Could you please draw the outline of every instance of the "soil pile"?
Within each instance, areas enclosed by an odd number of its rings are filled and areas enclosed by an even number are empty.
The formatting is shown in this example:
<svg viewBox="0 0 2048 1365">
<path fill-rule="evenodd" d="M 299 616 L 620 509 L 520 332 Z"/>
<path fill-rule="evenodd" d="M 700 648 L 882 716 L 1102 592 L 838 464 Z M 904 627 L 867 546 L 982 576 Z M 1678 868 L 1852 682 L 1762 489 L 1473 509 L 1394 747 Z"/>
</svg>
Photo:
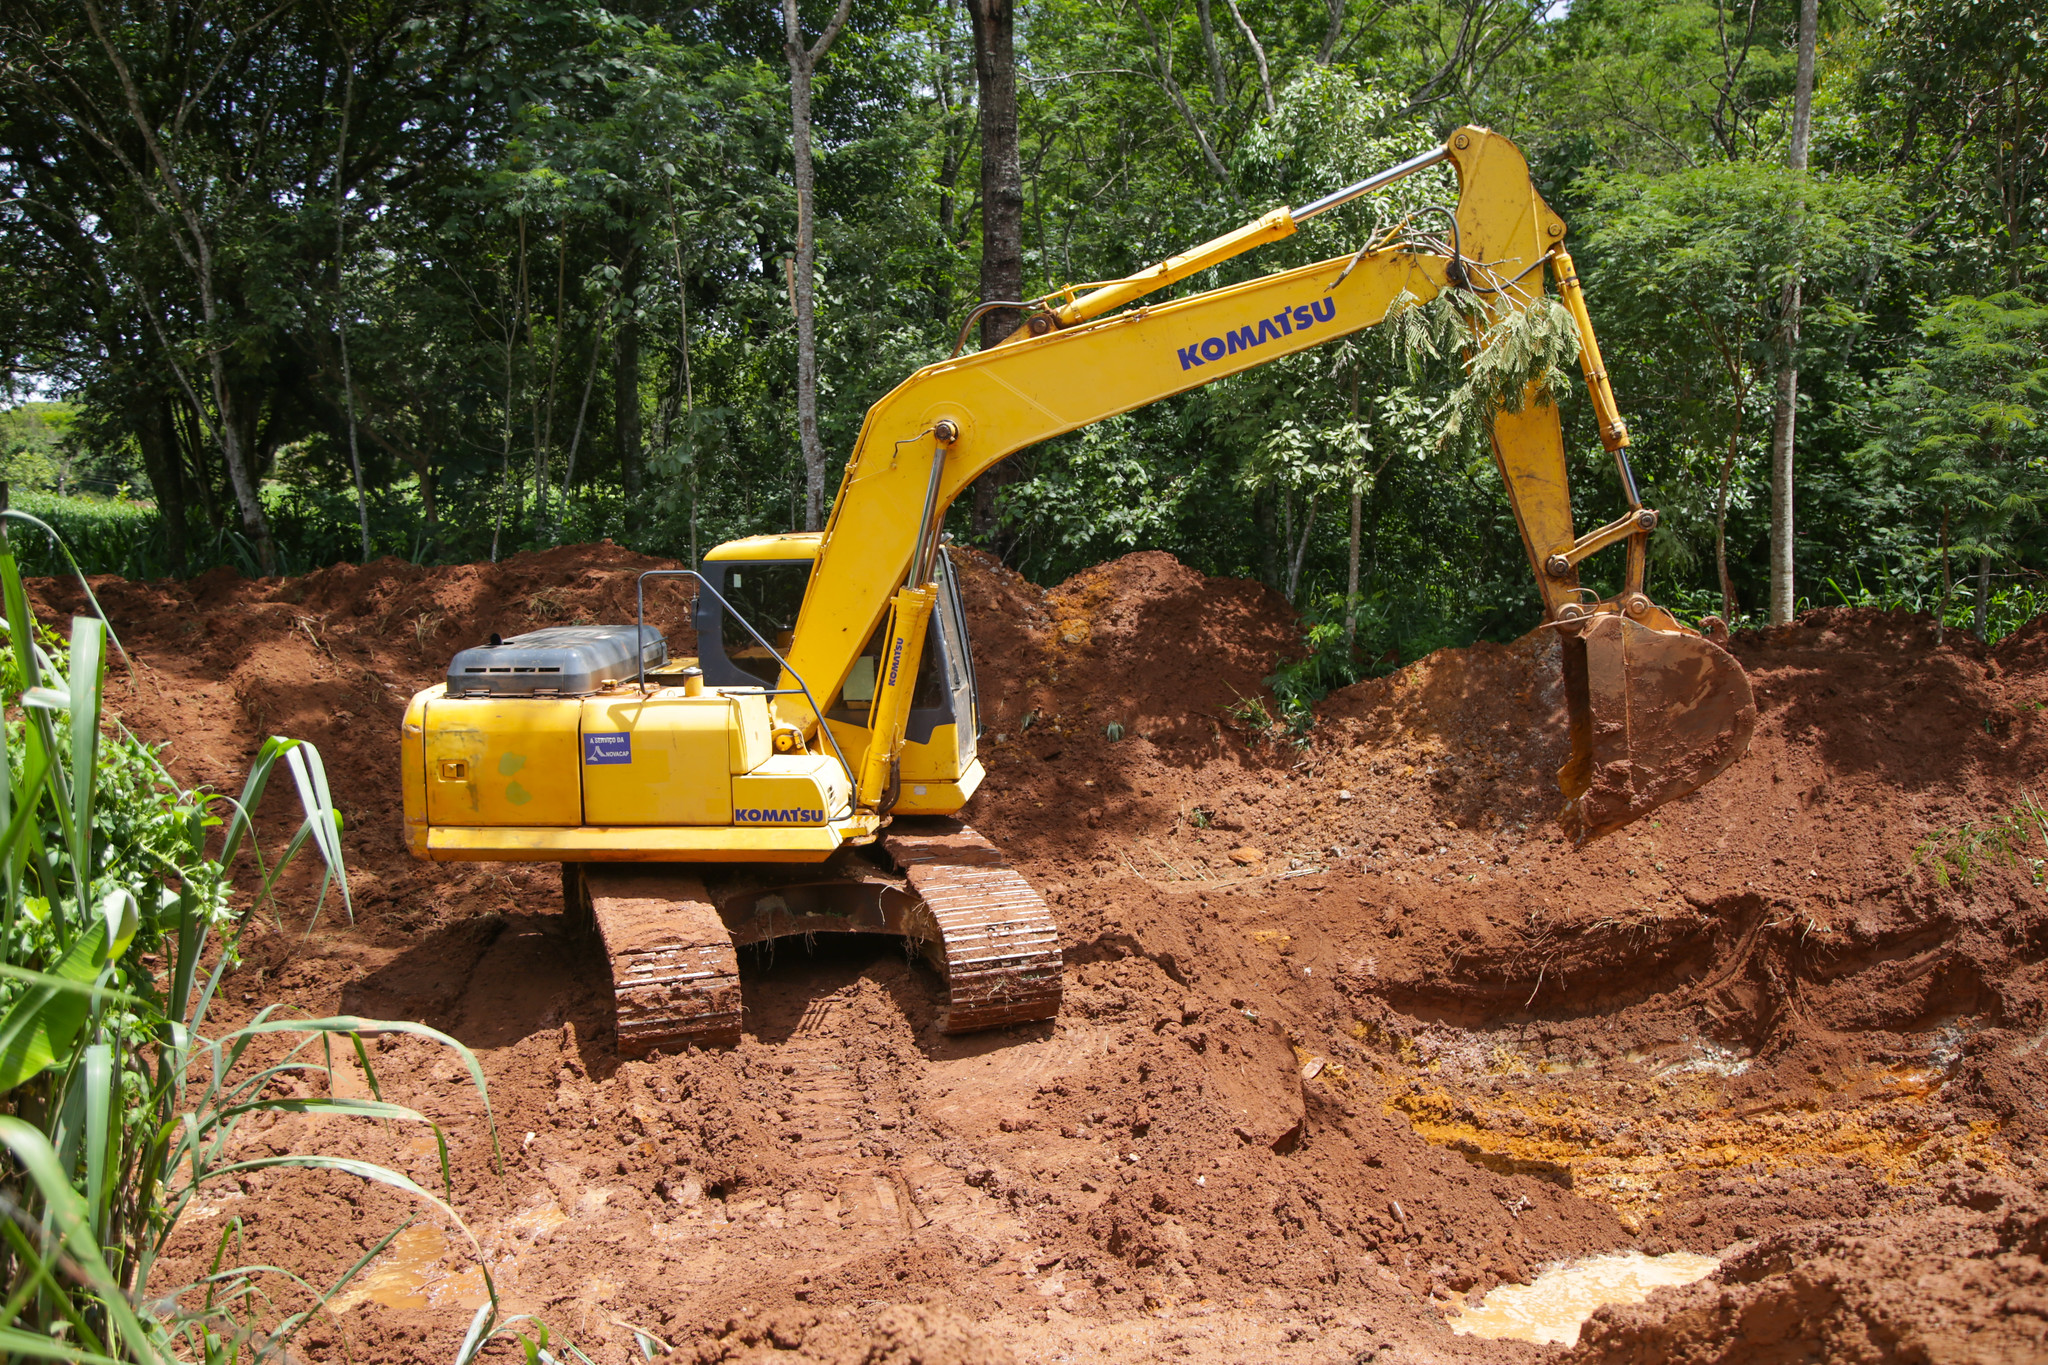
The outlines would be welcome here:
<svg viewBox="0 0 2048 1365">
<path fill-rule="evenodd" d="M 1579 1351 L 1605 1359 L 1826 1359 L 1864 1330 L 1871 1360 L 1909 1359 L 1872 1304 L 1949 1303 L 1971 1285 L 2005 1355 L 2026 1359 L 2043 1247 L 2022 1226 L 2040 1204 L 2045 848 L 2021 801 L 2048 763 L 2048 634 L 2036 628 L 1989 652 L 1881 613 L 1827 612 L 1736 643 L 1762 712 L 1752 753 L 1706 790 L 1613 837 L 1573 850 L 1552 826 L 1563 741 L 1554 641 L 1452 650 L 1331 697 L 1300 741 L 1272 729 L 1246 701 L 1299 639 L 1285 604 L 1260 586 L 1203 578 L 1160 554 L 1129 556 L 1046 592 L 973 555 L 959 556 L 980 676 L 989 782 L 967 813 L 1048 894 L 1066 935 L 1067 1003 L 1058 1024 L 955 1040 L 932 1032 L 934 980 L 889 939 L 777 944 L 745 959 L 746 1038 L 737 1049 L 620 1063 L 611 1050 L 604 963 L 564 928 L 553 868 L 412 864 L 399 844 L 394 735 L 403 704 L 460 643 L 562 619 L 630 620 L 632 555 L 599 545 L 444 571 L 385 562 L 287 581 L 95 586 L 139 665 L 108 697 L 183 777 L 231 787 L 260 736 L 278 730 L 320 743 L 348 822 L 357 922 L 256 932 L 229 1001 L 426 1020 L 475 1047 L 488 1073 L 507 1174 L 491 1174 L 483 1116 L 445 1054 L 390 1036 L 374 1052 L 386 1095 L 440 1117 L 458 1158 L 456 1198 L 506 1295 L 607 1361 L 634 1358 L 637 1331 L 703 1360 L 1155 1360 L 1535 1359 L 1537 1348 L 1448 1335 L 1446 1306 L 1559 1259 L 1622 1248 L 1740 1251 L 1715 1279 L 1598 1320 Z M 339 1271 L 400 1212 L 395 1195 L 300 1174 L 250 1178 L 194 1217 L 242 1216 L 252 1257 Z M 327 1318 L 304 1342 L 313 1358 L 446 1359 L 481 1285 L 454 1250 L 421 1270 L 418 1291 Z M 281 1123 L 262 1135 L 275 1149 L 336 1142 L 429 1178 L 432 1139 Z M 75 588 L 45 582 L 35 595 L 53 613 L 79 604 Z M 1910 1267 L 1959 1257 L 1954 1291 Z M 1790 1335 L 1808 1308 L 1839 1327 Z"/>
</svg>

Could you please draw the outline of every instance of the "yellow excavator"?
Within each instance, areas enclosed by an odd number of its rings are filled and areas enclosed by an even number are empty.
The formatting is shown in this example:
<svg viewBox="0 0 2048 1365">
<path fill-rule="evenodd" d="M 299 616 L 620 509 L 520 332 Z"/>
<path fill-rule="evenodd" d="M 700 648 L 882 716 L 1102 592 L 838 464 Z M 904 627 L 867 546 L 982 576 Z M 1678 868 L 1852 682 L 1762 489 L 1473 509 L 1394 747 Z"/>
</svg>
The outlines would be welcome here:
<svg viewBox="0 0 2048 1365">
<path fill-rule="evenodd" d="M 1023 324 L 1003 343 L 923 367 L 869 409 L 824 532 L 759 536 L 718 546 L 697 569 L 658 572 L 695 580 L 696 657 L 673 659 L 642 608 L 636 625 L 552 627 L 461 651 L 442 683 L 415 696 L 403 719 L 404 815 L 410 849 L 422 859 L 561 862 L 569 911 L 600 935 L 612 968 L 619 1053 L 737 1042 L 742 1024 L 736 945 L 816 932 L 884 932 L 911 939 L 945 982 L 940 1028 L 960 1032 L 1055 1017 L 1061 997 L 1061 950 L 1048 906 L 990 842 L 954 818 L 985 779 L 976 749 L 979 711 L 964 616 L 941 532 L 946 509 L 980 474 L 1029 445 L 1382 322 L 1392 309 L 1461 287 L 1497 310 L 1530 307 L 1552 286 L 1579 329 L 1580 356 L 1602 440 L 1615 459 L 1628 510 L 1583 536 L 1574 529 L 1558 411 L 1540 398 L 1492 414 L 1493 451 L 1562 653 L 1571 750 L 1560 776 L 1564 828 L 1583 843 L 1700 787 L 1745 752 L 1755 719 L 1748 679 L 1729 653 L 1652 602 L 1643 589 L 1647 544 L 1658 514 L 1642 505 L 1627 457 L 1629 434 L 1616 408 L 1559 218 L 1535 189 L 1519 149 L 1488 129 L 1466 126 L 1435 149 L 1300 209 L 1283 209 L 1121 281 L 1060 290 L 1027 306 Z M 1129 307 L 1153 292 L 1293 231 L 1305 220 L 1442 162 L 1455 167 L 1460 193 L 1449 232 L 1393 235 L 1358 252 L 1168 302 Z M 1626 555 L 1621 591 L 1601 601 L 1578 585 L 1579 562 L 1618 543 Z"/>
</svg>

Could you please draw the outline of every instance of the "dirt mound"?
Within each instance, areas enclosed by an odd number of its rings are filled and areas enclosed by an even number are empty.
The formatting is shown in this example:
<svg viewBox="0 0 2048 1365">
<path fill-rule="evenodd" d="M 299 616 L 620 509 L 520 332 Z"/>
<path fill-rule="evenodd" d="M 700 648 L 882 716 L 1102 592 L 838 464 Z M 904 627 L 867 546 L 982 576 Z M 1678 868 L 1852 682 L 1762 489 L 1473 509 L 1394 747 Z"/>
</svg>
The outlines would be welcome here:
<svg viewBox="0 0 2048 1365">
<path fill-rule="evenodd" d="M 283 581 L 96 586 L 139 665 L 109 680 L 110 703 L 186 777 L 229 787 L 264 733 L 297 733 L 320 743 L 347 819 L 357 922 L 254 931 L 228 1001 L 423 1019 L 479 1051 L 509 1167 L 492 1174 L 481 1114 L 444 1058 L 416 1040 L 379 1040 L 385 1096 L 443 1117 L 458 1161 L 456 1195 L 507 1295 L 607 1362 L 637 1358 L 636 1330 L 703 1360 L 893 1361 L 1052 1357 L 1134 1360 L 1534 1359 L 1535 1348 L 1448 1335 L 1442 1314 L 1463 1296 L 1586 1252 L 1754 1245 L 1714 1282 L 1609 1318 L 1587 1344 L 1631 1360 L 1709 1340 L 1666 1306 L 1759 1331 L 1788 1305 L 1863 1323 L 1886 1294 L 1915 1304 L 1911 1266 L 1954 1256 L 2012 1342 L 2024 1343 L 2039 1248 L 1999 1220 L 2040 1205 L 2048 851 L 2013 811 L 2047 765 L 2048 637 L 2033 628 L 1994 650 L 1934 641 L 1925 620 L 1835 610 L 1735 642 L 1762 713 L 1752 753 L 1703 792 L 1576 851 L 1551 824 L 1564 739 L 1550 636 L 1443 653 L 1331 697 L 1300 741 L 1272 733 L 1241 703 L 1299 642 L 1286 605 L 1261 586 L 1204 578 L 1160 554 L 1132 555 L 1044 591 L 974 554 L 959 555 L 980 677 L 989 781 L 967 813 L 1043 888 L 1062 921 L 1068 1000 L 1058 1023 L 959 1040 L 934 1033 L 933 978 L 892 940 L 785 942 L 743 958 L 746 1039 L 736 1049 L 620 1063 L 613 1050 L 603 962 L 565 927 L 551 867 L 413 864 L 399 843 L 394 736 L 403 704 L 463 642 L 560 620 L 631 619 L 631 573 L 655 563 L 600 545 L 442 570 L 389 561 Z M 347 1263 L 401 1206 L 345 1183 L 266 1174 L 232 1196 L 252 1257 Z M 320 1327 L 315 1358 L 445 1359 L 478 1300 L 454 1251 L 420 1271 L 417 1293 L 379 1298 Z M 363 1129 L 350 1150 L 437 1179 L 432 1142 Z M 51 612 L 75 609 L 76 588 L 48 581 L 34 595 Z M 308 1124 L 263 1135 L 273 1145 L 338 1141 Z"/>
<path fill-rule="evenodd" d="M 1206 577 L 1162 552 L 1140 552 L 1085 571 L 1050 590 L 1038 589 L 985 554 L 958 551 L 978 673 L 984 681 L 985 724 L 992 730 L 1051 736 L 1106 731 L 1108 725 L 1162 739 L 1213 727 L 1245 699 L 1263 696 L 1263 678 L 1299 651 L 1299 630 L 1284 599 L 1262 584 Z"/>
<path fill-rule="evenodd" d="M 1647 1305 L 1602 1309 L 1583 1328 L 1580 1345 L 1565 1358 L 1575 1365 L 1736 1365 L 1749 1362 L 1868 1362 L 1872 1365 L 1947 1365 L 1952 1362 L 2030 1362 L 2048 1359 L 2048 1271 L 2048 1212 L 2036 1197 L 1981 1182 L 1943 1192 L 1953 1205 L 1934 1212 L 1793 1229 L 1764 1239 L 1732 1255 L 1709 1281 L 1660 1293 Z"/>
</svg>

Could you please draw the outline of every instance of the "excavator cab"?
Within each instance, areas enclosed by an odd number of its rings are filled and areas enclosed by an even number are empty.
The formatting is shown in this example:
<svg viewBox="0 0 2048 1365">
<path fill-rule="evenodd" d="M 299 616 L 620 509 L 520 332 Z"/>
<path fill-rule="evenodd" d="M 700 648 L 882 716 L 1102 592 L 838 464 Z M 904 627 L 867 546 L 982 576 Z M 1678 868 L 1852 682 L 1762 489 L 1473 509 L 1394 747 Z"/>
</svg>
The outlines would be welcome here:
<svg viewBox="0 0 2048 1365">
<path fill-rule="evenodd" d="M 735 611 L 785 655 L 815 566 L 820 537 L 816 532 L 750 537 L 718 546 L 706 555 L 700 571 L 712 592 L 698 594 L 694 617 L 700 665 L 708 686 L 775 686 L 781 665 L 734 616 Z M 979 785 L 983 772 L 977 756 L 978 696 L 965 617 L 950 556 L 942 550 L 936 562 L 938 597 L 906 717 L 893 814 L 954 814 Z M 840 687 L 825 703 L 825 719 L 845 756 L 857 768 L 865 751 L 888 624 L 877 626 Z"/>
</svg>

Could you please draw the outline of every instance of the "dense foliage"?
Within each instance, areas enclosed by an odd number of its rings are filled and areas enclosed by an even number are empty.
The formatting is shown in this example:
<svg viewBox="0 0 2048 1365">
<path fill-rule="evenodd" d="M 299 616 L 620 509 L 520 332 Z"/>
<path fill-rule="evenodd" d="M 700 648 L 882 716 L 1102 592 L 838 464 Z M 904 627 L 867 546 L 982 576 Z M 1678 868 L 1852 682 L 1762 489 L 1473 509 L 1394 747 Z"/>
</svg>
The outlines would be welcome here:
<svg viewBox="0 0 2048 1365">
<path fill-rule="evenodd" d="M 16 484 L 148 491 L 155 516 L 114 536 L 100 566 L 153 573 L 227 563 L 295 569 L 364 551 L 455 561 L 596 535 L 673 555 L 800 520 L 803 470 L 796 430 L 791 135 L 781 15 L 765 5 L 563 7 L 513 0 L 15 0 L 0 23 L 0 355 L 23 393 L 69 403 L 0 429 Z M 1712 0 L 1040 0 L 1017 15 L 1026 291 L 1121 275 L 1282 203 L 1302 203 L 1478 121 L 1515 136 L 1567 221 L 1659 529 L 1652 590 L 1686 610 L 1754 610 L 1765 592 L 1771 378 L 1789 359 L 1800 366 L 1798 593 L 1938 606 L 1986 631 L 2030 605 L 2042 559 L 2045 144 L 2042 15 L 2016 0 L 1894 0 L 1876 9 L 1823 6 L 1811 172 L 1784 170 L 1798 6 Z M 1362 559 L 1356 657 L 1324 660 L 1335 675 L 1535 620 L 1528 567 L 1483 446 L 1442 436 L 1454 377 L 1365 335 L 1107 422 L 1024 455 L 989 518 L 958 507 L 954 527 L 1042 580 L 1133 548 L 1164 548 L 1206 571 L 1261 576 L 1296 599 L 1327 646 L 1343 613 L 1351 497 L 1359 495 Z M 819 410 L 826 449 L 843 457 L 869 402 L 950 346 L 976 296 L 980 225 L 973 37 L 963 8 L 924 0 L 855 0 L 849 26 L 817 70 Z M 1418 176 L 1399 200 L 1348 208 L 1184 288 L 1350 250 L 1395 205 L 1449 197 L 1448 181 Z M 1580 400 L 1565 400 L 1583 519 L 1612 516 L 1619 490 Z M 1788 329 L 1782 304 L 1793 273 L 1804 285 L 1804 325 Z"/>
</svg>

